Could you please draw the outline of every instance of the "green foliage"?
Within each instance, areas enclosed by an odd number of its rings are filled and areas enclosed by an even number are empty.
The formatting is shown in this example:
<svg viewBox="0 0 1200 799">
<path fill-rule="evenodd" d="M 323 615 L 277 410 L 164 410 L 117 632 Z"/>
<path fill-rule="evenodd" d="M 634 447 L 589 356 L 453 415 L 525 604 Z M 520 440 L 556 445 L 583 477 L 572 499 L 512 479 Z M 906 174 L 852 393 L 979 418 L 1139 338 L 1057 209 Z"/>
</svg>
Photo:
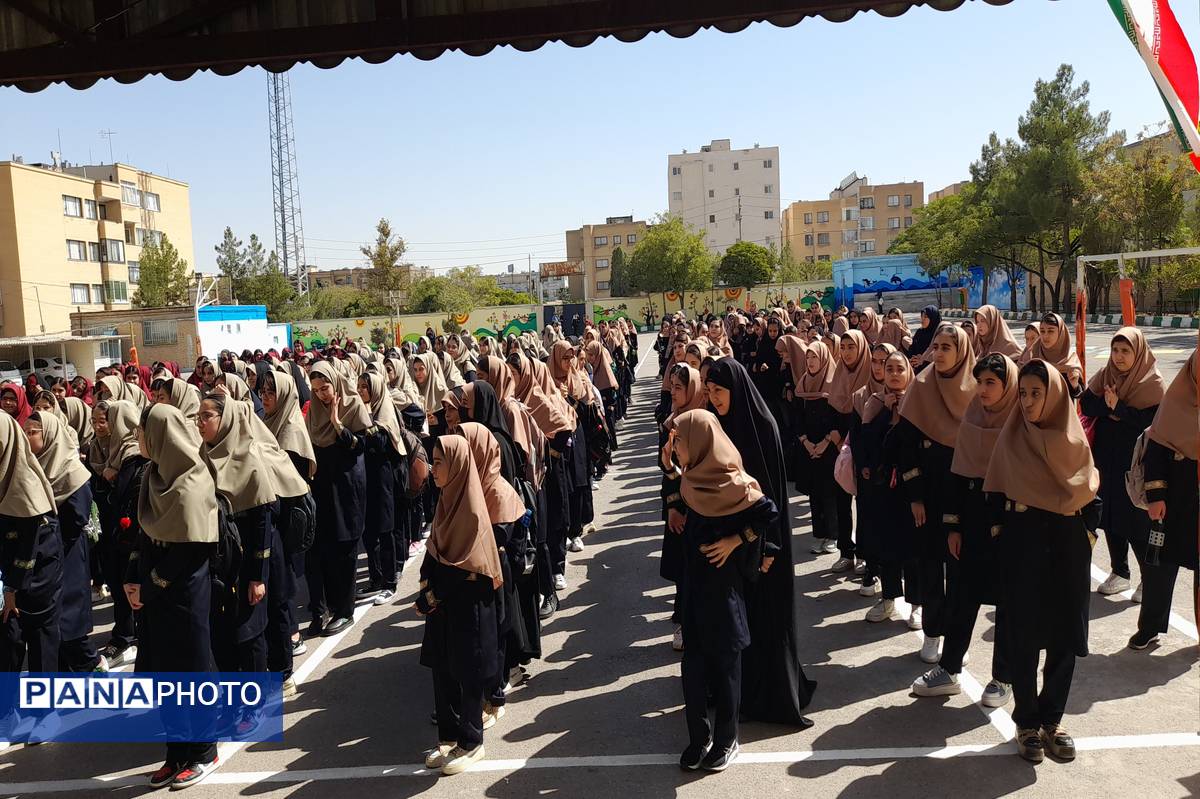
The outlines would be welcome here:
<svg viewBox="0 0 1200 799">
<path fill-rule="evenodd" d="M 794 256 L 790 243 L 785 243 L 782 250 L 778 256 L 778 269 L 777 280 L 783 284 L 807 282 L 825 280 L 832 280 L 832 261 L 800 260 Z"/>
<path fill-rule="evenodd" d="M 263 265 L 240 282 L 239 299 L 245 304 L 265 304 L 269 319 L 276 319 L 295 295 L 295 291 L 291 282 L 281 269 L 277 255 L 273 250 L 267 257 Z M 252 236 L 252 246 L 256 241 L 256 237 Z"/>
<path fill-rule="evenodd" d="M 312 319 L 324 319 L 353 318 L 389 314 L 391 309 L 377 303 L 370 293 L 350 286 L 329 286 L 331 287 L 313 289 L 306 294 L 284 305 L 274 317 L 279 321 L 294 321 Z"/>
<path fill-rule="evenodd" d="M 390 306 L 395 295 L 404 293 L 410 286 L 411 281 L 410 277 L 411 265 L 400 263 L 407 248 L 404 240 L 392 231 L 389 220 L 381 217 L 376 226 L 376 240 L 370 245 L 364 245 L 359 249 L 371 264 L 371 273 L 368 277 L 368 288 L 379 303 Z"/>
<path fill-rule="evenodd" d="M 143 308 L 189 305 L 189 289 L 192 279 L 192 274 L 186 261 L 180 258 L 177 250 L 164 233 L 160 245 L 148 238 L 139 257 L 140 273 L 138 288 L 132 300 L 135 307 Z"/>
<path fill-rule="evenodd" d="M 630 263 L 630 290 L 651 293 L 678 291 L 682 302 L 683 292 L 689 290 L 703 290 L 711 288 L 714 268 L 713 257 L 706 247 L 704 235 L 693 230 L 678 216 L 665 215 L 659 217 L 637 244 Z"/>
<path fill-rule="evenodd" d="M 439 312 L 463 314 L 479 307 L 510 305 L 528 305 L 533 303 L 532 297 L 527 293 L 500 287 L 494 275 L 484 275 L 478 266 L 451 268 L 446 275 L 424 278 L 413 282 L 409 291 L 407 309 L 411 313 L 434 313 Z"/>
<path fill-rule="evenodd" d="M 742 241 L 729 246 L 716 271 L 716 278 L 725 285 L 743 287 L 750 289 L 758 284 L 771 282 L 774 276 L 774 257 L 772 252 L 765 247 L 751 242 Z"/>
<path fill-rule="evenodd" d="M 616 247 L 612 254 L 610 266 L 610 296 L 628 296 L 630 292 L 630 284 L 629 265 L 624 250 L 620 247 Z"/>
</svg>

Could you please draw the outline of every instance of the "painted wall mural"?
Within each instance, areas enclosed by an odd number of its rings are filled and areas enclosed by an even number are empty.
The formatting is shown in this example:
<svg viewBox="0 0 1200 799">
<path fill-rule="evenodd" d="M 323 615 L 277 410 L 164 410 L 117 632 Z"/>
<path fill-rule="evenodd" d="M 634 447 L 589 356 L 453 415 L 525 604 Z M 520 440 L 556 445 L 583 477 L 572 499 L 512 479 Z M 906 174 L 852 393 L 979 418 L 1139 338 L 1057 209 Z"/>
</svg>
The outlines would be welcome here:
<svg viewBox="0 0 1200 799">
<path fill-rule="evenodd" d="M 440 313 L 403 315 L 392 318 L 384 316 L 353 319 L 309 320 L 293 323 L 293 338 L 303 341 L 306 347 L 322 346 L 333 338 L 356 340 L 360 338 L 375 346 L 388 346 L 390 342 L 415 341 L 424 334 L 427 328 L 432 328 L 439 334 L 445 332 L 442 323 L 449 318 L 460 327 L 470 331 L 477 336 L 503 336 L 513 333 L 538 330 L 536 306 L 505 306 L 474 309 L 466 314 L 456 314 L 451 317 Z"/>
<path fill-rule="evenodd" d="M 1019 271 L 1015 282 L 1017 306 L 1012 308 L 1012 282 L 1006 270 L 992 269 L 987 277 L 987 297 L 986 304 L 991 304 L 1001 310 L 1013 311 L 1026 310 L 1028 302 L 1027 275 L 1023 269 Z M 984 270 L 981 266 L 969 267 L 967 281 L 969 307 L 976 308 L 986 303 L 983 296 Z"/>
</svg>

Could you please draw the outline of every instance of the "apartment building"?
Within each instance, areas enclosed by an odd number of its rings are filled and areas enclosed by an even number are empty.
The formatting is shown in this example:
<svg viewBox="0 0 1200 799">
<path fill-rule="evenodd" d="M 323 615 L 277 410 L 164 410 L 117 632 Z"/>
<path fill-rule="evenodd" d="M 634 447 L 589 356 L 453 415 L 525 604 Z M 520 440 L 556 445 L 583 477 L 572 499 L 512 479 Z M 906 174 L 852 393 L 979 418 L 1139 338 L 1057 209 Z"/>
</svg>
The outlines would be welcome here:
<svg viewBox="0 0 1200 799">
<path fill-rule="evenodd" d="M 960 194 L 967 185 L 969 185 L 970 181 L 958 181 L 938 190 L 934 191 L 929 194 L 928 201 L 931 203 L 936 200 L 955 195 Z"/>
<path fill-rule="evenodd" d="M 567 275 L 571 294 L 574 298 L 585 301 L 593 299 L 610 297 L 611 263 L 613 252 L 618 248 L 622 249 L 627 260 L 632 257 L 633 251 L 649 227 L 645 221 L 635 221 L 632 216 L 607 217 L 604 224 L 585 225 L 579 229 L 565 232 L 566 261 L 579 264 L 578 269 Z M 544 276 L 550 275 L 544 271 Z"/>
<path fill-rule="evenodd" d="M 866 177 L 851 173 L 830 193 L 828 200 L 797 201 L 783 211 L 782 228 L 783 242 L 790 245 L 793 257 L 810 261 L 833 261 L 877 254 L 885 254 L 892 242 L 914 222 L 914 210 L 924 206 L 924 183 L 919 181 L 872 185 Z"/>
<path fill-rule="evenodd" d="M 735 242 L 747 241 L 766 246 L 780 246 L 780 214 L 779 147 L 755 147 L 747 149 L 732 150 L 729 139 L 720 139 L 701 147 L 699 152 L 668 155 L 668 210 L 698 231 L 704 232 L 709 249 L 719 255 Z"/>
<path fill-rule="evenodd" d="M 70 331 L 72 311 L 118 310 L 129 306 L 140 277 L 139 257 L 144 243 L 167 235 L 182 259 L 195 266 L 188 184 L 121 164 L 74 166 L 56 159 L 50 164 L 0 161 L 0 338 Z"/>
</svg>

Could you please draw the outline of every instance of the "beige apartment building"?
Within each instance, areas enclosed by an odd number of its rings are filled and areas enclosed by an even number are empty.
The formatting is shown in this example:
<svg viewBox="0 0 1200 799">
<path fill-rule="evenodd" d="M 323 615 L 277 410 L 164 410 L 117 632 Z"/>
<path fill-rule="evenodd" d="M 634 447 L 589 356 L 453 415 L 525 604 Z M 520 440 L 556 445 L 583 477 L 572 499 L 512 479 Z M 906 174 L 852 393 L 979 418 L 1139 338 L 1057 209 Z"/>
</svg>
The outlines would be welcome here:
<svg viewBox="0 0 1200 799">
<path fill-rule="evenodd" d="M 739 241 L 748 241 L 768 247 L 779 246 L 780 226 L 779 147 L 755 147 L 747 149 L 731 149 L 730 139 L 720 139 L 701 147 L 699 152 L 668 155 L 668 213 L 680 217 L 695 230 L 704 233 L 709 250 L 720 256 L 731 245 Z"/>
<path fill-rule="evenodd" d="M 0 338 L 67 332 L 71 329 L 70 314 L 74 311 L 118 310 L 129 307 L 139 279 L 139 258 L 144 242 L 167 235 L 182 259 L 195 267 L 188 184 L 121 164 L 74 166 L 65 163 L 25 164 L 20 159 L 0 162 Z"/>
<path fill-rule="evenodd" d="M 970 181 L 960 181 L 951 184 L 939 190 L 934 191 L 929 194 L 928 201 L 931 203 L 936 200 L 960 194 Z"/>
<path fill-rule="evenodd" d="M 924 206 L 924 183 L 919 181 L 872 185 L 866 177 L 851 173 L 830 194 L 829 199 L 794 202 L 784 210 L 782 222 L 783 243 L 790 245 L 793 257 L 810 261 L 835 261 L 848 258 L 886 253 L 891 243 L 914 222 L 914 210 Z"/>
<path fill-rule="evenodd" d="M 565 238 L 567 263 L 578 264 L 578 268 L 571 267 L 574 274 L 567 274 L 571 295 L 578 300 L 588 300 L 610 297 L 611 261 L 613 252 L 618 248 L 622 249 L 627 260 L 631 258 L 634 249 L 649 227 L 645 221 L 635 221 L 632 216 L 607 217 L 605 224 L 585 225 L 579 229 L 566 231 Z M 554 276 L 543 272 L 543 278 Z"/>
</svg>

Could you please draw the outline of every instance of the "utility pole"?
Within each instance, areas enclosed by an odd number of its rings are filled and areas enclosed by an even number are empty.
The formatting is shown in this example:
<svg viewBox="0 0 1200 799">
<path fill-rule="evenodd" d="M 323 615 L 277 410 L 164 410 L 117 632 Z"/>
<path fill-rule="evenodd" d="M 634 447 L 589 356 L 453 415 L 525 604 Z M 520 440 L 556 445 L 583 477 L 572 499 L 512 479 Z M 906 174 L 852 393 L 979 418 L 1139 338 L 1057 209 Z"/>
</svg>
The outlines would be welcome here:
<svg viewBox="0 0 1200 799">
<path fill-rule="evenodd" d="M 738 211 L 737 215 L 738 229 L 738 241 L 740 242 L 742 239 L 742 210 L 741 197 L 739 193 L 738 200 Z"/>
</svg>

